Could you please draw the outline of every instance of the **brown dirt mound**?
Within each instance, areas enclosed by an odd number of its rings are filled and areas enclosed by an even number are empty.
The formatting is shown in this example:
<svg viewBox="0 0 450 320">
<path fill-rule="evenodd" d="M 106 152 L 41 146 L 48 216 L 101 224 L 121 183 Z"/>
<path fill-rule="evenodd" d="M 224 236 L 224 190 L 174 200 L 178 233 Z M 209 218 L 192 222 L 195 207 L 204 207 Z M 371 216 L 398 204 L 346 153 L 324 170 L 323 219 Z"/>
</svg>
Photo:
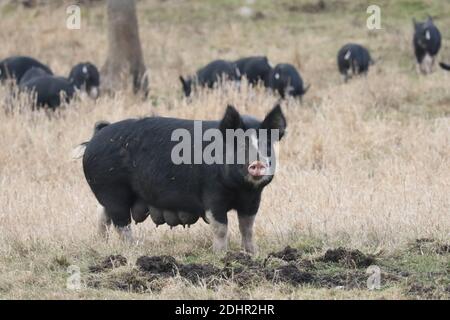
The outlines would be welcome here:
<svg viewBox="0 0 450 320">
<path fill-rule="evenodd" d="M 265 273 L 263 269 L 259 269 L 247 268 L 248 269 L 243 269 L 238 272 L 234 272 L 234 273 L 230 279 L 239 286 L 242 287 L 249 287 L 256 284 L 261 283 L 265 278 Z"/>
<path fill-rule="evenodd" d="M 144 292 L 149 289 L 148 280 L 143 274 L 135 270 L 131 270 L 130 272 L 122 273 L 118 275 L 111 276 L 107 281 L 107 286 L 114 290 L 118 290 L 134 292 Z"/>
<path fill-rule="evenodd" d="M 241 287 L 248 287 L 259 282 L 263 281 L 266 277 L 267 270 L 259 265 L 257 266 L 237 266 L 227 265 L 222 270 L 222 277 L 235 283 Z"/>
<path fill-rule="evenodd" d="M 450 253 L 450 244 L 441 244 L 437 247 L 437 251 L 435 251 L 439 254 L 446 254 Z"/>
<path fill-rule="evenodd" d="M 164 286 L 163 278 L 155 275 L 150 275 L 147 273 L 134 269 L 118 273 L 107 273 L 106 276 L 101 278 L 93 276 L 88 278 L 87 283 L 88 287 L 99 289 L 100 288 L 107 288 L 112 290 L 116 290 L 139 293 L 143 293 L 149 291 L 149 290 L 158 292 L 161 291 Z"/>
<path fill-rule="evenodd" d="M 136 264 L 138 268 L 142 271 L 147 272 L 153 274 L 172 275 L 176 273 L 178 266 L 178 264 L 175 258 L 171 256 L 164 255 L 162 256 L 142 256 L 137 259 Z"/>
<path fill-rule="evenodd" d="M 267 256 L 270 257 L 272 256 L 289 262 L 291 261 L 295 261 L 301 258 L 302 254 L 303 253 L 299 250 L 288 246 L 283 249 L 283 250 L 276 252 L 271 253 Z"/>
<path fill-rule="evenodd" d="M 202 279 L 207 281 L 213 278 L 217 278 L 221 276 L 221 269 L 218 268 L 210 264 L 186 264 L 179 267 L 179 274 L 183 277 L 187 279 L 194 284 L 201 283 Z"/>
<path fill-rule="evenodd" d="M 179 263 L 174 257 L 165 255 L 159 256 L 141 256 L 136 261 L 137 268 L 130 271 L 109 272 L 109 270 L 127 263 L 125 258 L 121 256 L 109 256 L 101 263 L 90 270 L 94 272 L 108 272 L 105 276 L 94 275 L 91 284 L 94 288 L 104 286 L 114 289 L 141 292 L 151 290 L 161 290 L 168 278 L 174 277 L 178 274 L 195 285 L 206 283 L 209 288 L 214 288 L 223 281 L 230 281 L 241 287 L 248 287 L 266 281 L 272 281 L 276 283 L 286 283 L 296 286 L 307 284 L 327 288 L 339 286 L 346 288 L 357 288 L 365 286 L 367 275 L 362 271 L 354 269 L 361 267 L 366 267 L 374 263 L 375 259 L 357 250 L 349 250 L 342 248 L 330 249 L 318 260 L 311 260 L 301 259 L 302 254 L 300 250 L 288 246 L 282 250 L 269 254 L 265 260 L 255 260 L 249 255 L 243 252 L 229 252 L 221 260 L 225 267 L 221 268 L 210 264 L 199 264 L 193 263 L 187 264 Z M 323 273 L 317 268 L 316 261 L 340 263 L 349 268 L 341 273 L 328 275 Z M 266 263 L 272 259 L 275 263 Z"/>
<path fill-rule="evenodd" d="M 308 283 L 312 283 L 314 280 L 314 276 L 312 273 L 300 270 L 298 267 L 293 264 L 288 264 L 290 265 L 283 266 L 271 271 L 267 271 L 266 277 L 268 280 L 272 280 L 276 282 L 285 282 L 289 283 L 293 285 L 299 285 Z"/>
<path fill-rule="evenodd" d="M 99 272 L 103 272 L 103 271 L 127 265 L 127 260 L 124 256 L 120 255 L 111 255 L 107 257 L 103 260 L 103 261 L 96 265 L 94 265 L 89 267 L 89 271 L 94 273 Z"/>
<path fill-rule="evenodd" d="M 336 249 L 330 249 L 325 252 L 324 256 L 319 259 L 319 261 L 330 262 L 335 263 L 339 263 L 343 264 L 348 267 L 354 267 L 356 268 L 367 267 L 375 263 L 375 258 L 370 255 L 366 255 L 358 250 L 350 250 L 340 247 Z"/>
<path fill-rule="evenodd" d="M 330 288 L 341 287 L 344 289 L 366 288 L 367 284 L 367 275 L 363 272 L 358 271 L 354 270 L 350 270 L 345 272 L 336 274 L 328 275 L 318 275 L 315 280 L 315 285 L 321 287 Z"/>
<path fill-rule="evenodd" d="M 315 263 L 311 261 L 306 259 L 298 259 L 300 260 L 296 260 L 295 263 L 299 268 L 309 270 L 315 270 L 316 268 Z"/>
<path fill-rule="evenodd" d="M 242 252 L 227 252 L 224 258 L 220 260 L 227 266 L 231 265 L 236 263 L 241 265 L 250 267 L 259 265 L 259 263 L 252 259 L 252 258 L 249 254 Z"/>
<path fill-rule="evenodd" d="M 423 299 L 435 299 L 439 298 L 437 295 L 437 290 L 435 286 L 431 285 L 425 285 L 417 283 L 412 283 L 414 284 L 409 285 L 406 291 L 407 294 L 411 296 L 415 296 L 416 298 Z"/>
<path fill-rule="evenodd" d="M 443 243 L 433 239 L 427 238 L 419 238 L 421 239 L 417 239 L 410 245 L 411 249 L 419 252 L 422 254 L 433 254 L 444 255 L 450 253 L 450 244 Z"/>
</svg>

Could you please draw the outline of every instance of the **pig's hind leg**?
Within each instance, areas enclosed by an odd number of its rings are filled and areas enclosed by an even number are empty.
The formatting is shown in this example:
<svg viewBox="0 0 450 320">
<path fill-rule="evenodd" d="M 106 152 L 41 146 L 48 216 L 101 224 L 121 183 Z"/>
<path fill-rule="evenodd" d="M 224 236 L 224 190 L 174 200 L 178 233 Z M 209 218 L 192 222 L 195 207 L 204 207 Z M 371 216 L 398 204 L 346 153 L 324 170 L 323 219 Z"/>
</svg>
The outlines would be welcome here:
<svg viewBox="0 0 450 320">
<path fill-rule="evenodd" d="M 131 208 L 133 205 L 136 197 L 135 196 L 131 189 L 124 185 L 112 185 L 101 188 L 96 194 L 99 201 L 104 208 L 103 216 L 101 216 L 101 222 L 106 221 L 105 225 L 111 222 L 114 226 L 123 240 L 130 242 L 133 240 L 130 226 L 131 220 Z"/>
<path fill-rule="evenodd" d="M 97 209 L 98 221 L 98 232 L 100 236 L 105 237 L 106 237 L 108 229 L 109 228 L 111 224 L 111 220 L 103 206 L 99 204 Z"/>
</svg>

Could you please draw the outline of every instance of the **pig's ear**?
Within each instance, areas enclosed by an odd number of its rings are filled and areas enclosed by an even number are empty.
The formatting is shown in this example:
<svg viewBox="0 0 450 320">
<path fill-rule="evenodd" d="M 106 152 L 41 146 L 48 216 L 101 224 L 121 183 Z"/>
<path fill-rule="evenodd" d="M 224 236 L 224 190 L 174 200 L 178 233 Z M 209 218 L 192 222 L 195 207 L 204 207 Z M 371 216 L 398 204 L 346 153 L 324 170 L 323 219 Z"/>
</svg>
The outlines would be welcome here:
<svg viewBox="0 0 450 320">
<path fill-rule="evenodd" d="M 287 124 L 286 119 L 282 112 L 281 107 L 278 103 L 266 116 L 261 125 L 261 128 L 269 130 L 274 129 L 278 129 L 279 131 L 279 137 L 280 141 L 283 136 L 284 136 Z"/>
<path fill-rule="evenodd" d="M 220 130 L 224 133 L 226 129 L 234 129 L 242 128 L 242 119 L 239 113 L 233 106 L 229 105 L 228 104 L 225 114 L 220 123 Z"/>
</svg>

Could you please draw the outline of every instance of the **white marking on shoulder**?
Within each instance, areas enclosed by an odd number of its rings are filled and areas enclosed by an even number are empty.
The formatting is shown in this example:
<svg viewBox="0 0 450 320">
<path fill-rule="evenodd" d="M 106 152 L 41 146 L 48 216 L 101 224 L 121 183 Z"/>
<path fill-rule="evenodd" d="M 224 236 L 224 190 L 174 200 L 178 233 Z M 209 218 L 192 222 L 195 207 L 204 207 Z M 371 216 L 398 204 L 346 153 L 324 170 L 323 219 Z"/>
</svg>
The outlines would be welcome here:
<svg viewBox="0 0 450 320">
<path fill-rule="evenodd" d="M 83 73 L 87 74 L 88 72 L 87 66 L 83 66 L 82 71 Z"/>
<path fill-rule="evenodd" d="M 280 78 L 280 74 L 278 73 L 275 74 L 275 79 L 279 79 Z"/>
<path fill-rule="evenodd" d="M 345 60 L 349 60 L 351 56 L 351 52 L 352 51 L 348 50 L 345 55 L 344 58 Z"/>
<path fill-rule="evenodd" d="M 431 38 L 431 35 L 429 30 L 427 30 L 425 34 L 425 38 L 428 40 L 432 39 Z"/>
</svg>

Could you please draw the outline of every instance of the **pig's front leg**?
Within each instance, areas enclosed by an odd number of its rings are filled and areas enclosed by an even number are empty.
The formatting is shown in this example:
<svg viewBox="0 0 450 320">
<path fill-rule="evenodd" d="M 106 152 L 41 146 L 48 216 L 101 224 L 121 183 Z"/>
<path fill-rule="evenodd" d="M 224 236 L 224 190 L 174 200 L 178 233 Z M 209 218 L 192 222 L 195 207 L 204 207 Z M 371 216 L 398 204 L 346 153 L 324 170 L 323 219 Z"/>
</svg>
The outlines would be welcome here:
<svg viewBox="0 0 450 320">
<path fill-rule="evenodd" d="M 206 218 L 211 226 L 213 233 L 213 251 L 216 253 L 222 253 L 227 251 L 227 245 L 228 227 L 227 214 L 226 212 L 208 211 L 206 214 Z"/>
<path fill-rule="evenodd" d="M 253 230 L 256 214 L 250 215 L 245 214 L 241 213 L 238 213 L 239 227 L 241 233 L 242 241 L 242 248 L 247 252 L 251 254 L 255 254 L 257 250 L 257 248 L 254 242 L 253 237 Z"/>
</svg>

